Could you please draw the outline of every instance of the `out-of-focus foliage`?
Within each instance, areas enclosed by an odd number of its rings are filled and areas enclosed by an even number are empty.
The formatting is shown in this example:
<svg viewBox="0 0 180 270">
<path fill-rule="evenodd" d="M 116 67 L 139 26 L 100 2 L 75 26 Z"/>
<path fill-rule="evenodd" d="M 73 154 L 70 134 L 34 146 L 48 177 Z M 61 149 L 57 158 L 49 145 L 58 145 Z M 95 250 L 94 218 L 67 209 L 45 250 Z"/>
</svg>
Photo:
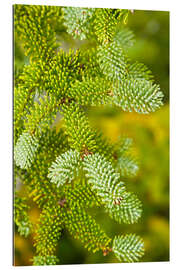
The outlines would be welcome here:
<svg viewBox="0 0 180 270">
<path fill-rule="evenodd" d="M 128 26 L 136 35 L 136 41 L 133 47 L 129 48 L 129 55 L 131 58 L 143 63 L 146 64 L 155 76 L 155 81 L 159 83 L 163 92 L 165 96 L 164 101 L 168 102 L 169 96 L 169 12 L 161 11 L 151 11 L 135 10 L 133 16 L 129 16 Z"/>
<path fill-rule="evenodd" d="M 160 110 L 150 115 L 140 115 L 133 113 L 123 112 L 118 109 L 113 109 L 109 107 L 100 109 L 95 107 L 89 113 L 89 117 L 93 125 L 98 128 L 115 143 L 119 137 L 124 135 L 133 138 L 135 147 L 134 153 L 138 158 L 139 171 L 136 177 L 132 177 L 126 181 L 126 178 L 123 179 L 129 190 L 133 190 L 143 202 L 143 215 L 139 223 L 133 226 L 133 233 L 140 233 L 144 239 L 146 252 L 143 261 L 165 261 L 169 260 L 169 108 L 168 104 L 169 94 L 169 13 L 158 11 L 136 11 L 128 17 L 128 26 L 135 34 L 135 42 L 133 47 L 129 48 L 129 55 L 132 59 L 145 63 L 155 76 L 155 81 L 160 84 L 162 90 L 165 96 L 164 101 L 167 103 Z M 100 251 L 94 254 L 89 253 L 77 240 L 73 240 L 65 231 L 58 249 L 61 259 L 61 264 L 86 263 L 94 263 L 119 262 L 113 255 L 110 254 L 104 257 Z M 31 265 L 29 259 L 33 257 L 34 250 L 32 247 L 32 237 L 29 236 L 25 239 L 17 234 L 17 229 L 15 226 L 15 265 Z M 98 210 L 90 213 L 104 229 L 110 237 L 114 237 L 114 232 L 121 234 L 132 232 L 132 228 L 128 225 L 119 224 L 111 219 L 106 219 L 106 214 Z M 15 79 L 18 80 L 16 74 L 21 69 L 24 62 L 28 62 L 28 59 L 23 56 L 23 49 L 18 41 L 18 36 L 14 45 L 15 53 Z M 77 45 L 73 40 L 66 36 L 63 28 L 57 26 L 59 35 L 62 45 L 65 49 Z M 36 224 L 39 213 L 33 202 L 29 201 L 30 209 L 29 213 L 32 224 Z M 25 192 L 19 187 L 22 196 Z M 84 46 L 90 46 L 90 42 L 88 45 L 83 41 Z"/>
</svg>

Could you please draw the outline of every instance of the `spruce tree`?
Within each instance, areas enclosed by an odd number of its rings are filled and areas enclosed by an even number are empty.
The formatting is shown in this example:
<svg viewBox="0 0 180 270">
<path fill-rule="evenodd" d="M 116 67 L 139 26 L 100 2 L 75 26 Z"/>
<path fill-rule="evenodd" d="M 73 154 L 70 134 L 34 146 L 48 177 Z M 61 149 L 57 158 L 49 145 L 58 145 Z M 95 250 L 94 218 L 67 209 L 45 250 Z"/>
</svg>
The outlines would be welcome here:
<svg viewBox="0 0 180 270">
<path fill-rule="evenodd" d="M 140 114 L 148 114 L 158 109 L 162 104 L 163 95 L 158 85 L 154 83 L 151 71 L 142 63 L 132 62 L 127 53 L 127 49 L 134 45 L 134 34 L 127 26 L 127 20 L 132 11 L 119 9 L 62 7 L 48 6 L 14 5 L 14 35 L 20 42 L 27 60 L 22 69 L 15 70 L 14 85 L 14 221 L 20 234 L 26 238 L 31 233 L 35 234 L 34 245 L 37 251 L 32 260 L 34 265 L 50 265 L 62 263 L 56 254 L 56 248 L 61 239 L 62 230 L 66 230 L 76 239 L 82 242 L 83 246 L 91 252 L 101 251 L 104 256 L 111 252 L 118 258 L 119 262 L 133 262 L 141 260 L 145 250 L 143 240 L 140 236 L 133 233 L 115 236 L 112 240 L 89 213 L 87 209 L 96 207 L 101 208 L 113 219 L 118 223 L 133 224 L 139 221 L 142 213 L 142 204 L 137 195 L 127 189 L 123 178 L 135 176 L 138 170 L 138 163 L 131 154 L 132 139 L 121 137 L 117 143 L 112 144 L 97 130 L 92 127 L 87 116 L 87 110 L 93 106 L 119 106 L 123 111 L 130 112 L 134 111 Z M 32 224 L 29 218 L 27 201 L 31 197 L 40 209 L 40 215 L 38 224 Z M 63 31 L 75 41 L 79 40 L 79 47 L 74 49 L 64 49 L 59 39 Z M 27 192 L 27 196 L 22 197 L 15 185 L 19 180 Z M 54 121 L 59 113 L 61 117 L 61 127 L 57 131 Z"/>
</svg>

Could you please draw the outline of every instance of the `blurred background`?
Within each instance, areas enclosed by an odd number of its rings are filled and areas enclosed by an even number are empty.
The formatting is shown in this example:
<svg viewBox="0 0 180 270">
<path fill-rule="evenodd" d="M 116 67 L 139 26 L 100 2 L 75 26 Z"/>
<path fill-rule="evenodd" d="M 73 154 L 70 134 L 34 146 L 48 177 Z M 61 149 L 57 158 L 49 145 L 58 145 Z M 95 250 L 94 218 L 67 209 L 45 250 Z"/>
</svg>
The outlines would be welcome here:
<svg viewBox="0 0 180 270">
<path fill-rule="evenodd" d="M 136 42 L 134 46 L 130 48 L 128 53 L 131 58 L 147 65 L 152 72 L 155 78 L 155 82 L 159 84 L 164 94 L 164 106 L 156 112 L 149 115 L 141 115 L 133 113 L 126 113 L 117 108 L 101 107 L 88 109 L 88 116 L 92 125 L 98 128 L 113 142 L 117 141 L 118 137 L 123 134 L 134 139 L 134 150 L 138 158 L 140 168 L 136 177 L 125 180 L 128 189 L 136 193 L 143 203 L 143 214 L 140 221 L 137 225 L 121 225 L 115 222 L 102 212 L 93 213 L 97 221 L 104 229 L 109 236 L 113 236 L 116 234 L 135 232 L 142 236 L 145 242 L 145 255 L 142 259 L 143 262 L 169 261 L 169 12 L 159 11 L 140 11 L 136 10 L 129 17 L 127 25 L 135 34 Z M 61 264 L 118 262 L 112 253 L 104 257 L 101 252 L 93 254 L 84 249 L 80 242 L 71 238 L 66 232 L 64 232 L 58 248 L 58 252 Z M 32 245 L 32 237 L 22 238 L 15 230 L 15 265 L 31 265 L 31 259 L 34 253 L 34 249 Z M 16 38 L 15 43 L 15 74 L 25 60 Z M 40 211 L 32 203 L 29 214 L 32 221 L 36 222 Z"/>
</svg>

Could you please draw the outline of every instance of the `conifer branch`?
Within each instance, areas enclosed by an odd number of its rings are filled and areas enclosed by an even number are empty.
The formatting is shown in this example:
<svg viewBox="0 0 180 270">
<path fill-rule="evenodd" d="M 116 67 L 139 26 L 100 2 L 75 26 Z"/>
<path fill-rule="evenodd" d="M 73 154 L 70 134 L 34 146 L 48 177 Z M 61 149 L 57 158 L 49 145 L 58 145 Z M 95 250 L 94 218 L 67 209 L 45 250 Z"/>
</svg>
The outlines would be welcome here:
<svg viewBox="0 0 180 270">
<path fill-rule="evenodd" d="M 88 179 L 88 183 L 92 185 L 92 189 L 95 190 L 105 204 L 105 207 L 109 213 L 111 217 L 118 221 L 118 222 L 131 223 L 137 222 L 141 215 L 142 210 L 141 207 L 141 203 L 138 198 L 133 193 L 127 192 L 125 187 L 124 182 L 120 181 L 120 177 L 119 173 L 116 173 L 112 166 L 110 162 L 106 161 L 106 159 L 102 157 L 97 153 L 96 154 L 87 156 L 83 163 L 85 172 Z"/>
<path fill-rule="evenodd" d="M 66 182 L 69 183 L 76 177 L 78 177 L 79 171 L 81 167 L 81 160 L 80 155 L 75 149 L 74 151 L 70 150 L 69 151 L 63 154 L 56 158 L 56 161 L 52 163 L 51 167 L 49 168 L 49 172 L 48 177 L 52 180 L 50 181 L 58 185 L 56 186 L 59 187 L 60 185 L 64 185 Z"/>
<path fill-rule="evenodd" d="M 14 150 L 14 158 L 17 166 L 19 166 L 23 169 L 26 169 L 30 167 L 35 157 L 35 155 L 39 145 L 37 140 L 36 137 L 30 135 L 29 133 L 25 132 L 19 137 Z"/>
<path fill-rule="evenodd" d="M 96 9 L 94 24 L 95 33 L 99 42 L 102 44 L 106 44 L 110 42 L 111 41 L 118 23 L 118 21 L 116 17 L 116 15 L 111 9 L 107 9 L 107 8 L 105 9 Z"/>
<path fill-rule="evenodd" d="M 71 235 L 76 239 L 78 239 L 83 243 L 84 247 L 88 249 L 89 251 L 96 252 L 100 250 L 104 251 L 106 249 L 110 249 L 109 245 L 111 241 L 111 238 L 109 238 L 92 217 L 86 213 L 86 211 L 81 207 L 76 207 L 71 210 L 67 210 L 67 211 L 64 217 L 65 226 Z"/>
<path fill-rule="evenodd" d="M 29 207 L 26 202 L 26 198 L 19 197 L 17 194 L 14 199 L 14 217 L 15 223 L 18 227 L 18 232 L 19 232 L 21 236 L 25 236 L 26 237 L 30 234 L 32 227 L 32 225 L 29 219 L 28 213 Z"/>
<path fill-rule="evenodd" d="M 54 22 L 54 16 L 57 20 L 61 14 L 61 9 L 57 9 L 56 7 L 50 6 L 37 6 L 19 5 L 15 5 L 14 22 L 15 28 L 24 44 L 25 52 L 26 55 L 30 55 L 32 60 L 34 59 L 42 58 L 47 60 L 49 58 L 53 55 L 56 48 L 57 48 L 56 39 L 55 33 L 52 26 Z"/>
<path fill-rule="evenodd" d="M 92 151 L 96 148 L 95 143 L 94 134 L 86 116 L 82 109 L 74 102 L 72 102 L 68 105 L 64 104 L 63 109 L 64 121 L 65 131 L 68 137 L 70 146 L 83 154 L 84 150 L 88 148 L 88 151 Z"/>
<path fill-rule="evenodd" d="M 98 58 L 100 67 L 105 76 L 112 80 L 120 80 L 124 78 L 127 72 L 127 65 L 126 58 L 123 51 L 122 46 L 115 42 L 111 42 L 111 43 L 107 45 L 103 45 L 98 48 Z"/>
<path fill-rule="evenodd" d="M 69 91 L 70 85 L 76 78 L 81 76 L 79 75 L 80 71 L 80 53 L 77 51 L 70 50 L 66 53 L 61 48 L 55 56 L 50 59 L 48 63 L 44 68 L 43 81 L 44 79 L 44 90 L 49 94 L 56 96 L 57 100 L 62 98 L 67 97 Z"/>
<path fill-rule="evenodd" d="M 125 111 L 129 111 L 130 112 L 135 111 L 135 112 L 147 114 L 148 113 L 153 112 L 159 108 L 163 104 L 162 101 L 163 95 L 158 85 L 154 84 L 152 84 L 152 82 L 142 79 L 128 79 L 130 80 L 125 79 L 117 84 L 114 88 L 114 103 L 119 106 Z"/>
<path fill-rule="evenodd" d="M 115 254 L 121 263 L 122 262 L 134 262 L 139 260 L 144 254 L 144 244 L 141 238 L 138 236 L 134 234 L 126 234 L 128 235 L 116 236 L 113 241 L 113 245 L 112 249 Z"/>
<path fill-rule="evenodd" d="M 66 201 L 68 201 L 71 208 L 78 206 L 85 208 L 93 207 L 95 206 L 100 207 L 101 205 L 101 201 L 97 195 L 93 192 L 91 188 L 87 183 L 83 184 L 82 184 L 80 180 L 80 183 L 77 183 L 72 186 L 70 185 L 65 185 L 63 189 L 64 195 L 66 199 Z"/>
<path fill-rule="evenodd" d="M 54 203 L 56 202 L 48 202 L 44 207 L 41 214 L 40 215 L 39 223 L 37 227 L 34 246 L 36 247 L 36 252 L 41 256 L 51 256 L 55 255 L 56 248 L 58 243 L 60 239 L 62 227 L 62 216 L 61 209 Z"/>
<path fill-rule="evenodd" d="M 80 67 L 82 75 L 82 77 L 85 76 L 88 78 L 93 78 L 98 76 L 99 78 L 104 77 L 99 65 L 97 54 L 97 49 L 93 47 L 87 50 L 85 49 L 81 51 L 80 58 Z"/>
<path fill-rule="evenodd" d="M 73 36 L 74 38 L 78 38 L 81 40 L 85 39 L 87 38 L 91 28 L 89 26 L 90 23 L 95 9 L 93 8 L 88 8 L 90 9 L 84 8 L 68 7 L 64 7 L 66 8 L 63 8 L 64 16 L 64 24 L 67 28 L 67 32 Z"/>
<path fill-rule="evenodd" d="M 127 66 L 128 70 L 127 77 L 129 79 L 133 78 L 131 79 L 144 79 L 148 81 L 153 81 L 153 77 L 152 73 L 147 67 L 147 66 L 142 63 L 140 63 L 136 61 L 135 63 L 128 63 L 128 68 Z"/>
<path fill-rule="evenodd" d="M 48 129 L 41 137 L 39 144 L 39 149 L 36 155 L 36 158 L 32 164 L 31 168 L 28 169 L 26 177 L 24 181 L 27 186 L 29 192 L 29 196 L 36 202 L 39 207 L 41 207 L 49 201 L 54 202 L 58 201 L 62 195 L 58 191 L 56 185 L 50 182 L 47 176 L 48 174 L 48 169 L 57 156 L 68 150 L 69 148 L 66 136 L 61 129 L 57 134 L 56 129 Z"/>
<path fill-rule="evenodd" d="M 48 255 L 44 256 L 34 256 L 32 262 L 33 260 L 33 264 L 34 266 L 49 265 L 56 265 L 59 261 L 59 259 L 55 256 L 51 255 Z"/>
<path fill-rule="evenodd" d="M 96 78 L 89 77 L 91 78 L 83 78 L 82 81 L 76 81 L 76 82 L 72 84 L 71 88 L 70 97 L 74 98 L 79 104 L 84 105 L 91 105 L 91 106 L 107 104 L 111 103 L 111 96 L 109 95 L 111 91 L 110 91 L 112 84 L 112 83 L 104 80 L 106 79 L 99 77 L 94 77 Z"/>
<path fill-rule="evenodd" d="M 123 50 L 125 50 L 133 46 L 134 44 L 134 35 L 132 31 L 127 28 L 120 26 L 122 27 L 118 27 L 114 36 L 113 41 L 114 41 L 116 45 L 117 44 L 123 48 Z"/>
<path fill-rule="evenodd" d="M 48 95 L 50 96 L 45 96 L 42 98 L 40 97 L 38 102 L 34 102 L 34 106 L 31 107 L 30 114 L 28 114 L 24 124 L 25 126 L 25 130 L 31 134 L 33 134 L 37 137 L 40 137 L 43 132 L 51 125 L 56 115 L 58 108 L 58 103 L 56 99 L 53 95 Z"/>
</svg>

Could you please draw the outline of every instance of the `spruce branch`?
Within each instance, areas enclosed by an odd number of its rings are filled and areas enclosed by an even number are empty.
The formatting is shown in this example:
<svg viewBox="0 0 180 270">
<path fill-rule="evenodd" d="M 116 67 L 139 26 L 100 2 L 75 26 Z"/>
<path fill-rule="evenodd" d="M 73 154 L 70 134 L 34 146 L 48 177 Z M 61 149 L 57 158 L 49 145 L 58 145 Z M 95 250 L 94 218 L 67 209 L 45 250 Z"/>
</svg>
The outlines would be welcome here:
<svg viewBox="0 0 180 270">
<path fill-rule="evenodd" d="M 100 44 L 107 44 L 112 41 L 116 32 L 117 28 L 121 25 L 121 26 L 125 24 L 128 16 L 129 15 L 129 11 L 128 10 L 124 10 L 116 9 L 118 10 L 104 8 L 104 9 L 97 8 L 95 11 L 94 22 L 94 31 Z"/>
<path fill-rule="evenodd" d="M 55 265 L 59 262 L 59 258 L 58 260 L 57 256 L 49 255 L 45 256 L 34 256 L 32 262 L 33 260 L 33 264 L 34 266 L 49 265 Z"/>
<path fill-rule="evenodd" d="M 139 260 L 144 254 L 144 244 L 141 238 L 138 236 L 134 234 L 128 234 L 126 235 L 116 236 L 113 241 L 113 244 L 112 249 L 116 256 L 119 260 L 121 262 L 132 262 L 139 261 Z"/>
<path fill-rule="evenodd" d="M 100 250 L 105 251 L 103 250 L 110 249 L 109 243 L 110 245 L 111 239 L 105 233 L 91 216 L 87 214 L 85 210 L 81 207 L 80 206 L 69 210 L 68 209 L 64 217 L 65 226 L 66 228 L 72 236 L 76 239 L 78 239 L 83 243 L 84 247 L 88 249 L 89 251 L 96 252 Z"/>
<path fill-rule="evenodd" d="M 111 41 L 118 23 L 118 21 L 116 17 L 116 14 L 113 13 L 113 10 L 105 8 L 106 9 L 102 9 L 98 8 L 100 9 L 96 9 L 95 13 L 94 26 L 95 34 L 97 37 L 98 41 L 102 44 L 106 44 L 110 42 Z"/>
<path fill-rule="evenodd" d="M 26 169 L 30 167 L 35 157 L 35 155 L 38 149 L 38 145 L 39 146 L 37 138 L 35 136 L 31 136 L 29 133 L 25 132 L 19 137 L 19 138 L 15 146 L 14 151 L 14 158 L 17 166 L 19 166 L 23 169 Z"/>
<path fill-rule="evenodd" d="M 36 252 L 41 256 L 54 256 L 55 254 L 57 245 L 60 239 L 61 233 L 62 227 L 63 229 L 62 222 L 62 212 L 61 210 L 56 203 L 56 201 L 52 202 L 53 201 L 50 201 L 45 204 L 43 209 L 40 215 L 39 222 L 36 230 L 35 241 L 34 245 L 36 248 Z"/>
<path fill-rule="evenodd" d="M 48 94 L 56 96 L 57 100 L 63 98 L 68 95 L 70 84 L 71 83 L 78 77 L 80 77 L 79 72 L 80 74 L 80 54 L 78 51 L 70 50 L 68 52 L 64 52 L 61 48 L 57 54 L 52 57 L 44 68 L 43 78 L 44 84 L 43 82 L 44 88 Z"/>
<path fill-rule="evenodd" d="M 133 139 L 128 137 L 122 136 L 118 138 L 118 141 L 116 146 L 118 149 L 118 155 L 123 155 L 130 151 L 132 147 L 133 143 Z"/>
<path fill-rule="evenodd" d="M 133 32 L 126 27 L 121 27 L 123 26 L 119 27 L 118 27 L 115 34 L 113 39 L 114 43 L 119 45 L 120 46 L 125 50 L 133 46 L 134 44 L 134 36 Z"/>
<path fill-rule="evenodd" d="M 78 151 L 83 154 L 86 149 L 88 149 L 88 151 L 92 151 L 95 149 L 96 145 L 92 128 L 91 128 L 88 120 L 84 112 L 75 102 L 72 102 L 68 105 L 64 104 L 63 108 L 64 122 L 65 131 L 68 137 L 69 142 L 70 146 Z"/>
<path fill-rule="evenodd" d="M 91 48 L 86 48 L 82 49 L 80 56 L 80 65 L 82 76 L 82 77 L 93 78 L 98 76 L 100 79 L 103 75 L 103 73 L 100 68 L 97 55 L 97 49 L 93 47 Z"/>
<path fill-rule="evenodd" d="M 47 59 L 51 57 L 54 53 L 57 47 L 56 38 L 55 33 L 52 26 L 54 22 L 54 17 L 59 18 L 61 17 L 61 9 L 57 9 L 56 7 L 50 6 L 37 6 L 19 5 L 15 5 L 14 22 L 16 30 L 24 44 L 25 54 L 31 56 L 31 60 L 35 60 L 39 58 Z"/>
<path fill-rule="evenodd" d="M 83 163 L 84 169 L 86 173 L 86 177 L 88 178 L 88 182 L 101 198 L 103 203 L 105 204 L 105 209 L 109 212 L 110 216 L 120 223 L 135 223 L 140 218 L 142 211 L 141 207 L 142 207 L 141 203 L 135 194 L 126 191 L 125 187 L 124 182 L 120 181 L 120 174 L 115 171 L 110 162 L 108 162 L 105 158 L 101 156 L 97 153 L 93 154 L 95 155 L 90 155 L 85 158 Z"/>
<path fill-rule="evenodd" d="M 149 81 L 142 79 L 126 79 L 119 82 L 114 86 L 114 103 L 118 106 L 119 106 L 125 111 L 131 112 L 134 111 L 140 113 L 147 114 L 156 110 L 163 104 L 162 100 L 163 96 L 162 92 L 160 90 L 159 85 L 153 84 Z"/>
<path fill-rule="evenodd" d="M 35 134 L 35 136 L 40 137 L 41 135 L 46 129 L 53 121 L 56 115 L 59 105 L 56 99 L 53 95 L 48 95 L 50 96 L 44 96 L 42 99 L 41 96 L 37 102 L 34 102 L 34 106 L 31 107 L 30 112 L 27 116 L 27 120 L 26 118 L 24 125 L 25 125 L 25 130 L 31 134 Z"/>
<path fill-rule="evenodd" d="M 152 81 L 153 83 L 153 77 L 152 73 L 148 68 L 147 66 L 142 63 L 140 63 L 136 61 L 137 62 L 132 63 L 128 63 L 128 68 L 127 66 L 128 71 L 127 76 L 128 79 L 144 79 L 148 81 Z"/>
<path fill-rule="evenodd" d="M 74 185 L 73 186 L 69 185 L 65 185 L 63 189 L 64 195 L 69 204 L 71 208 L 78 206 L 85 208 L 93 207 L 95 206 L 100 207 L 101 205 L 101 201 L 97 195 L 93 192 L 91 188 L 87 183 L 83 184 L 82 185 L 82 181 L 78 182 L 80 183 L 74 183 Z"/>
<path fill-rule="evenodd" d="M 57 156 L 58 156 L 69 149 L 67 138 L 62 130 L 62 129 L 57 133 L 55 128 L 51 129 L 48 128 L 45 133 L 43 133 L 39 142 L 39 149 L 36 155 L 36 157 L 32 165 L 28 170 L 24 181 L 27 186 L 30 198 L 33 198 L 33 202 L 34 200 L 41 209 L 48 201 L 55 202 L 60 199 L 61 195 L 57 190 L 57 186 L 49 181 L 48 176 L 47 178 L 48 173 L 48 169 Z"/>
<path fill-rule="evenodd" d="M 69 150 L 69 151 L 61 155 L 56 158 L 55 163 L 54 161 L 49 169 L 49 172 L 48 177 L 52 180 L 50 181 L 58 185 L 57 186 L 58 188 L 60 185 L 64 185 L 66 182 L 69 183 L 76 177 L 78 177 L 79 171 L 81 167 L 81 162 L 80 153 L 79 153 L 75 150 Z"/>
<path fill-rule="evenodd" d="M 64 24 L 67 28 L 67 32 L 73 36 L 74 38 L 78 38 L 81 40 L 86 39 L 88 36 L 90 32 L 90 28 L 91 29 L 89 25 L 92 19 L 93 14 L 95 9 L 93 8 L 85 8 L 69 7 L 65 7 L 63 8 L 64 16 Z"/>
<path fill-rule="evenodd" d="M 111 96 L 109 95 L 111 91 L 110 91 L 112 84 L 112 83 L 107 81 L 105 78 L 97 77 L 94 78 L 90 77 L 83 77 L 82 81 L 77 81 L 74 83 L 72 83 L 70 95 L 70 97 L 74 98 L 81 105 L 91 105 L 91 106 L 107 104 L 111 103 Z"/>
<path fill-rule="evenodd" d="M 108 77 L 109 79 L 114 80 L 122 80 L 125 76 L 127 72 L 127 63 L 126 58 L 123 51 L 122 46 L 120 45 L 116 42 L 111 42 L 110 44 L 106 45 L 107 44 L 99 46 L 98 50 L 98 54 L 97 54 L 100 67 L 104 75 Z"/>
</svg>

